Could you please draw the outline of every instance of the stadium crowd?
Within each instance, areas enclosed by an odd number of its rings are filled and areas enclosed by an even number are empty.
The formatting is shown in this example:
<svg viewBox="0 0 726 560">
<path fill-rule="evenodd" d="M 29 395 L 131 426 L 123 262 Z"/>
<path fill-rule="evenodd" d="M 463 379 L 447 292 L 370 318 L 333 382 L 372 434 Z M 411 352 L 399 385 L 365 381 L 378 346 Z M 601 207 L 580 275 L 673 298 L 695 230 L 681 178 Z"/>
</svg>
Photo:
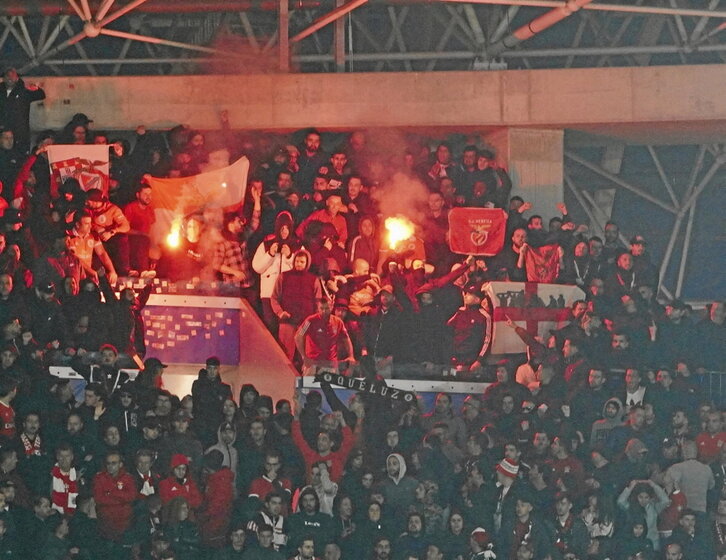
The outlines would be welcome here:
<svg viewBox="0 0 726 560">
<path fill-rule="evenodd" d="M 364 132 L 352 132 L 344 146 L 324 152 L 319 131 L 307 130 L 301 146 L 236 136 L 224 118 L 222 136 L 232 159 L 244 154 L 252 163 L 246 199 L 225 213 L 205 211 L 187 217 L 179 251 L 152 243 L 153 193 L 144 176 L 181 177 L 199 173 L 212 151 L 203 134 L 181 126 L 161 134 L 137 128 L 133 144 L 92 129 L 90 117 L 78 113 L 61 132 L 41 132 L 31 149 L 27 108 L 44 93 L 9 69 L 0 87 L 0 208 L 0 419 L 0 558 L 276 559 L 324 560 L 639 559 L 695 560 L 726 557 L 726 435 L 722 411 L 708 397 L 705 372 L 724 371 L 726 306 L 717 300 L 700 317 L 682 301 L 657 302 L 658 272 L 648 256 L 646 239 L 635 231 L 626 248 L 617 223 L 608 222 L 602 239 L 573 223 L 564 204 L 546 226 L 525 200 L 510 196 L 511 182 L 490 151 L 471 145 L 457 159 L 447 144 L 400 147 L 400 154 L 373 150 Z M 361 392 L 344 404 L 327 383 L 292 403 L 260 395 L 253 385 L 243 385 L 237 400 L 220 378 L 220 360 L 210 356 L 188 396 L 180 400 L 163 388 L 164 363 L 146 355 L 142 312 L 156 274 L 176 281 L 207 277 L 250 301 L 303 374 L 349 362 L 360 363 L 360 374 L 383 383 L 397 364 L 416 364 L 421 372 L 438 365 L 453 366 L 460 377 L 492 375 L 485 393 L 466 396 L 459 410 L 448 393 L 437 394 L 432 410 Z M 492 363 L 493 309 L 481 286 L 491 280 L 526 281 L 526 252 L 555 243 L 559 248 L 556 281 L 581 287 L 585 296 L 571 306 L 571 319 L 544 341 L 508 320 L 527 348 L 527 356 Z M 456 206 L 500 208 L 508 213 L 505 247 L 493 258 L 461 257 L 448 250 L 448 210 Z M 74 179 L 53 185 L 46 150 L 51 143 L 110 145 L 110 189 L 83 191 Z M 386 240 L 382 200 L 412 181 L 424 190 L 412 230 L 393 249 Z M 69 382 L 49 374 L 50 365 L 70 365 L 88 381 L 79 403 Z M 119 276 L 146 279 L 145 289 L 114 291 Z M 122 369 L 144 360 L 142 372 L 132 381 Z"/>
</svg>

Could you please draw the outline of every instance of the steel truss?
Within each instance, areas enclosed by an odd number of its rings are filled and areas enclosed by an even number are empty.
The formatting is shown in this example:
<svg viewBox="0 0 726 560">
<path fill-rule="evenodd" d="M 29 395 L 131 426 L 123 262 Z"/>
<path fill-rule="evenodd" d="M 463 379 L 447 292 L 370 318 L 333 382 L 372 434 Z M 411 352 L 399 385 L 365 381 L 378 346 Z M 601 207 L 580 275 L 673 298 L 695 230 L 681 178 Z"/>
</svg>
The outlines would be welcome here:
<svg viewBox="0 0 726 560">
<path fill-rule="evenodd" d="M 713 229 L 701 228 L 697 235 L 693 224 L 704 221 L 703 214 L 722 212 L 716 208 L 726 175 L 726 148 L 722 143 L 683 146 L 621 145 L 616 152 L 617 163 L 608 160 L 608 148 L 566 149 L 564 180 L 567 195 L 572 197 L 596 231 L 602 231 L 607 220 L 614 219 L 628 235 L 622 235 L 621 240 L 628 247 L 627 237 L 636 233 L 643 234 L 651 245 L 655 246 L 655 262 L 660 261 L 660 293 L 668 298 L 681 297 L 686 289 L 686 271 L 696 269 L 702 272 L 703 262 L 696 267 L 689 260 L 695 246 L 708 247 L 714 271 L 723 265 L 718 256 L 718 245 L 724 241 L 712 238 Z M 605 212 L 596 200 L 595 191 L 602 188 L 616 188 L 623 195 L 636 199 L 640 218 L 634 223 L 625 206 L 616 204 L 612 214 Z M 698 284 L 708 286 L 709 280 L 699 277 Z M 719 276 L 713 276 L 709 282 L 723 282 Z M 699 204 L 707 195 L 712 204 Z M 695 217 L 700 213 L 701 219 Z"/>
<path fill-rule="evenodd" d="M 405 0 L 294 0 L 207 2 L 177 4 L 184 13 L 174 13 L 174 4 L 156 3 L 145 6 L 147 0 L 66 0 L 67 4 L 35 13 L 18 5 L 13 9 L 0 7 L 0 60 L 30 74 L 90 75 L 203 73 L 228 66 L 238 72 L 248 65 L 258 72 L 260 59 L 266 64 L 265 71 L 301 71 L 305 72 L 479 70 L 506 68 L 552 68 L 723 63 L 726 59 L 726 44 L 722 39 L 726 23 L 726 11 L 720 0 L 637 0 L 629 5 L 588 0 L 451 0 L 421 3 Z M 225 5 L 246 7 L 245 11 L 217 11 Z"/>
</svg>

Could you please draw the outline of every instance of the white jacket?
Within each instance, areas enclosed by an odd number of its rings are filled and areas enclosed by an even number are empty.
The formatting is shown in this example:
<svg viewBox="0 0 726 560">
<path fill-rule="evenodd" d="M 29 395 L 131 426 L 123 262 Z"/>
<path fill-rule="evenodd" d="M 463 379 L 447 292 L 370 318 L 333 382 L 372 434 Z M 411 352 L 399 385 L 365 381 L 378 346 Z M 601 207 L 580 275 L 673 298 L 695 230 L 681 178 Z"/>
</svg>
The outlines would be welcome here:
<svg viewBox="0 0 726 560">
<path fill-rule="evenodd" d="M 273 292 L 277 279 L 281 273 L 291 270 L 293 265 L 294 253 L 287 258 L 283 258 L 279 251 L 273 258 L 265 249 L 265 244 L 261 243 L 258 247 L 252 261 L 252 267 L 260 276 L 260 298 L 270 298 Z"/>
</svg>

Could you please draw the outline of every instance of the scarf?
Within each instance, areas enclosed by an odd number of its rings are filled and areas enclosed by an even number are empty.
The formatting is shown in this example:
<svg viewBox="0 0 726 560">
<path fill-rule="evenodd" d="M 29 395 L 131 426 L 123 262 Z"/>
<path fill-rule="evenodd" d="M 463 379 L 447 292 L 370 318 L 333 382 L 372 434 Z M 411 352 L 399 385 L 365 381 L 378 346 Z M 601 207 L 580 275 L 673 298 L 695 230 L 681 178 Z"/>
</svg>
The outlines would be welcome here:
<svg viewBox="0 0 726 560">
<path fill-rule="evenodd" d="M 41 456 L 41 439 L 39 435 L 37 435 L 32 442 L 25 433 L 22 433 L 20 438 L 24 448 L 24 454 L 26 457 L 33 456 Z"/>
</svg>

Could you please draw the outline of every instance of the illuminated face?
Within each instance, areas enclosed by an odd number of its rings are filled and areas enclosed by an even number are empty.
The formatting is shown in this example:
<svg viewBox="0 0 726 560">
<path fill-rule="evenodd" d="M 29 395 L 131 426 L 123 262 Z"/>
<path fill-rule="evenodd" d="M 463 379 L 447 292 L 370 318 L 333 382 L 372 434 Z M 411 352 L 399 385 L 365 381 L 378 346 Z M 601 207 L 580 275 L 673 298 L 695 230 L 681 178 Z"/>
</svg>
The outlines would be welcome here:
<svg viewBox="0 0 726 560">
<path fill-rule="evenodd" d="M 324 177 L 316 177 L 313 182 L 313 190 L 319 192 L 326 191 L 328 188 L 328 180 Z"/>
<path fill-rule="evenodd" d="M 604 384 L 604 376 L 602 371 L 593 369 L 589 372 L 588 381 L 590 387 L 594 389 L 601 388 Z"/>
<path fill-rule="evenodd" d="M 329 213 L 336 217 L 342 206 L 342 199 L 338 196 L 330 196 L 326 202 L 326 207 Z"/>
<path fill-rule="evenodd" d="M 618 267 L 624 270 L 628 271 L 632 269 L 633 262 L 631 254 L 627 253 L 623 253 L 618 257 L 617 262 Z"/>
<path fill-rule="evenodd" d="M 451 158 L 451 154 L 449 148 L 444 145 L 440 145 L 437 149 L 436 153 L 437 161 L 442 164 L 449 164 Z"/>
<path fill-rule="evenodd" d="M 388 475 L 394 478 L 397 477 L 400 471 L 400 463 L 398 458 L 392 456 L 387 459 L 386 466 L 387 471 Z"/>
<path fill-rule="evenodd" d="M 118 428 L 115 426 L 110 426 L 105 432 L 104 436 L 104 440 L 106 444 L 112 447 L 115 447 L 119 445 L 121 440 L 120 434 Z"/>
<path fill-rule="evenodd" d="M 543 228 L 542 219 L 538 217 L 533 217 L 530 221 L 528 225 L 529 229 L 536 230 L 542 230 Z"/>
<path fill-rule="evenodd" d="M 444 393 L 439 393 L 436 398 L 435 404 L 435 408 L 436 412 L 440 414 L 448 412 L 451 406 L 451 401 L 449 395 Z"/>
<path fill-rule="evenodd" d="M 657 372 L 656 381 L 664 387 L 668 388 L 673 382 L 672 376 L 668 370 L 660 370 Z"/>
<path fill-rule="evenodd" d="M 278 190 L 282 191 L 286 191 L 292 189 L 292 176 L 288 173 L 282 172 L 278 174 L 277 185 Z"/>
<path fill-rule="evenodd" d="M 453 182 L 450 178 L 446 178 L 441 180 L 440 185 L 440 191 L 442 195 L 446 198 L 452 198 L 455 193 L 455 188 Z"/>
<path fill-rule="evenodd" d="M 409 533 L 413 534 L 417 534 L 421 532 L 422 528 L 422 520 L 418 515 L 414 515 L 409 518 L 407 528 Z"/>
<path fill-rule="evenodd" d="M 617 240 L 619 233 L 619 227 L 614 224 L 608 224 L 605 228 L 604 233 L 606 242 L 611 243 L 615 242 Z"/>
<path fill-rule="evenodd" d="M 439 193 L 430 193 L 428 200 L 428 204 L 430 211 L 436 213 L 441 211 L 444 205 L 445 201 L 443 196 Z"/>
<path fill-rule="evenodd" d="M 11 276 L 7 274 L 2 274 L 0 277 L 0 296 L 4 297 L 8 297 L 12 291 L 13 287 L 13 281 Z"/>
<path fill-rule="evenodd" d="M 563 356 L 566 358 L 570 358 L 577 354 L 578 350 L 577 346 L 570 339 L 566 339 L 563 345 Z"/>
<path fill-rule="evenodd" d="M 116 361 L 117 357 L 116 353 L 110 349 L 105 349 L 101 351 L 101 364 L 106 365 L 114 365 Z"/>
<path fill-rule="evenodd" d="M 0 135 L 0 146 L 4 149 L 9 150 L 13 148 L 14 144 L 14 133 L 10 130 L 5 130 Z"/>
<path fill-rule="evenodd" d="M 301 254 L 295 257 L 293 262 L 293 266 L 294 270 L 298 271 L 302 271 L 306 270 L 307 266 L 307 255 Z"/>
<path fill-rule="evenodd" d="M 645 250 L 645 245 L 641 243 L 636 243 L 631 245 L 631 254 L 634 256 L 641 256 L 644 254 Z"/>
<path fill-rule="evenodd" d="M 357 177 L 351 177 L 348 183 L 347 191 L 350 198 L 355 199 L 360 193 L 362 189 L 362 184 L 361 180 Z"/>
<path fill-rule="evenodd" d="M 602 254 L 603 244 L 602 242 L 596 239 L 592 239 L 589 243 L 589 252 L 592 257 L 597 258 Z"/>
<path fill-rule="evenodd" d="M 471 168 L 475 166 L 477 159 L 477 152 L 472 150 L 468 150 L 463 153 L 462 159 L 462 163 L 464 167 Z"/>
<path fill-rule="evenodd" d="M 137 194 L 137 199 L 142 205 L 147 206 L 151 203 L 151 188 L 142 188 Z"/>
<path fill-rule="evenodd" d="M 74 128 L 72 133 L 73 139 L 73 143 L 78 144 L 82 144 L 86 142 L 87 131 L 85 127 L 79 125 Z"/>
<path fill-rule="evenodd" d="M 587 243 L 583 242 L 581 242 L 577 243 L 574 249 L 574 255 L 579 258 L 581 257 L 585 257 L 588 253 L 588 248 Z"/>
<path fill-rule="evenodd" d="M 244 547 L 245 537 L 245 529 L 240 529 L 232 532 L 230 537 L 231 537 L 232 548 L 233 547 L 235 551 L 240 551 Z"/>
<path fill-rule="evenodd" d="M 305 146 L 306 150 L 310 153 L 315 153 L 320 149 L 321 141 L 320 136 L 316 133 L 309 133 L 305 139 Z"/>
<path fill-rule="evenodd" d="M 332 155 L 330 159 L 331 164 L 335 170 L 339 173 L 341 173 L 347 162 L 347 158 L 345 154 L 337 153 Z"/>
<path fill-rule="evenodd" d="M 611 345 L 613 349 L 618 350 L 624 350 L 629 348 L 629 342 L 626 335 L 622 334 L 613 334 Z"/>
<path fill-rule="evenodd" d="M 532 504 L 526 501 L 517 500 L 515 507 L 515 512 L 518 517 L 523 519 L 527 517 L 531 512 L 533 508 Z"/>
<path fill-rule="evenodd" d="M 272 546 L 273 538 L 273 531 L 264 530 L 259 532 L 258 533 L 258 540 L 261 548 L 269 548 Z"/>
<path fill-rule="evenodd" d="M 123 463 L 119 454 L 112 454 L 107 457 L 105 462 L 106 468 L 107 473 L 113 477 L 116 477 L 119 473 Z"/>
<path fill-rule="evenodd" d="M 78 434 L 82 430 L 83 426 L 82 420 L 79 416 L 74 414 L 69 417 L 67 421 L 67 432 L 71 435 Z"/>
<path fill-rule="evenodd" d="M 512 242 L 515 247 L 520 248 L 526 242 L 527 238 L 527 232 L 523 229 L 519 228 L 514 231 L 512 235 Z"/>
<path fill-rule="evenodd" d="M 40 427 L 40 420 L 37 414 L 28 414 L 23 422 L 23 430 L 26 435 L 32 436 L 36 435 L 39 431 Z"/>
<path fill-rule="evenodd" d="M 641 377 L 638 371 L 633 369 L 628 369 L 626 372 L 625 380 L 628 390 L 636 390 L 640 384 L 641 380 Z"/>
</svg>

